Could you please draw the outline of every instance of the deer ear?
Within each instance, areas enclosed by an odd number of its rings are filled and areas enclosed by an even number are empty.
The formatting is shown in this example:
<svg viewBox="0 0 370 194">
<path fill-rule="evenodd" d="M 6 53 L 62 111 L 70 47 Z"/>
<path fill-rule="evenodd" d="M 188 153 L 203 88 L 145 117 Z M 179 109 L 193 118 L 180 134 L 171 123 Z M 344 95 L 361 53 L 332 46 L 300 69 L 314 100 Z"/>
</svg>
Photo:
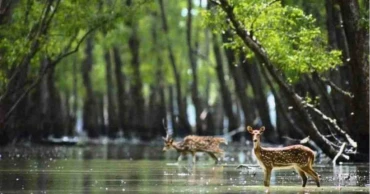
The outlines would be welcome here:
<svg viewBox="0 0 370 194">
<path fill-rule="evenodd" d="M 252 134 L 253 132 L 253 128 L 249 126 L 247 126 L 247 131 Z"/>
<path fill-rule="evenodd" d="M 265 131 L 265 127 L 263 125 L 260 129 L 260 131 L 261 133 Z"/>
</svg>

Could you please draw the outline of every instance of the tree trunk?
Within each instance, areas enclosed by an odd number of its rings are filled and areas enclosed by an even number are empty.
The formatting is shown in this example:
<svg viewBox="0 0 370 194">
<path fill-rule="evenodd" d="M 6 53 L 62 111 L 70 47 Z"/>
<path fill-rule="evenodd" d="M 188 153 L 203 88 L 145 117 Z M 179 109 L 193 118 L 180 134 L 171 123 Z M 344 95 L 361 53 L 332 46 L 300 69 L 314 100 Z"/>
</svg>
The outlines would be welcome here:
<svg viewBox="0 0 370 194">
<path fill-rule="evenodd" d="M 359 144 L 359 151 L 363 153 L 369 153 L 369 141 L 362 141 L 369 139 L 369 67 L 369 63 L 368 58 L 369 52 L 368 48 L 369 40 L 368 32 L 364 24 L 361 23 L 361 19 L 359 7 L 357 0 L 337 0 L 340 6 L 347 40 L 348 40 L 348 44 L 350 59 L 348 65 L 350 66 L 352 73 L 352 78 L 351 82 L 352 86 L 352 92 L 354 96 L 352 103 L 353 116 L 352 117 L 352 123 L 351 127 L 357 131 L 356 138 Z"/>
<path fill-rule="evenodd" d="M 62 108 L 63 106 L 63 112 L 65 116 L 66 120 L 66 126 L 65 130 L 64 135 L 70 137 L 74 137 L 75 135 L 75 114 L 73 108 L 73 104 L 71 107 L 70 99 L 72 98 L 73 94 L 69 93 L 71 92 L 67 90 L 65 94 L 63 96 L 63 103 Z"/>
<path fill-rule="evenodd" d="M 47 138 L 51 133 L 51 118 L 50 109 L 48 109 L 51 96 L 50 94 L 50 90 L 48 88 L 48 81 L 47 79 L 48 75 L 45 75 L 42 79 L 40 83 L 40 87 L 38 88 L 39 92 L 40 95 L 38 105 L 39 103 L 40 108 L 39 117 L 38 117 L 40 125 L 37 131 L 33 136 L 34 140 L 39 141 L 40 141 L 44 138 Z M 45 58 L 41 61 L 40 68 L 41 69 L 42 69 L 46 67 L 48 62 Z"/>
<path fill-rule="evenodd" d="M 125 137 L 128 138 L 130 134 L 129 128 L 127 126 L 127 120 L 126 113 L 128 112 L 126 102 L 127 104 L 127 98 L 125 98 L 125 84 L 124 86 L 125 80 L 125 76 L 122 70 L 123 63 L 122 62 L 119 51 L 118 47 L 114 47 L 113 50 L 115 69 L 114 68 L 116 81 L 117 91 L 118 111 L 118 122 L 120 130 L 122 130 Z"/>
<path fill-rule="evenodd" d="M 182 89 L 181 84 L 181 75 L 178 70 L 172 47 L 169 36 L 169 32 L 167 23 L 166 14 L 164 8 L 163 0 L 158 0 L 159 2 L 161 12 L 162 24 L 162 29 L 166 36 L 166 44 L 170 61 L 172 68 L 175 80 L 176 88 L 176 101 L 177 103 L 179 120 L 183 121 L 182 122 L 178 127 L 179 127 L 178 131 L 182 131 L 183 134 L 190 134 L 191 132 L 191 128 L 188 119 L 186 111 L 186 105 L 183 101 Z"/>
<path fill-rule="evenodd" d="M 215 104 L 213 104 L 212 109 L 213 115 L 212 113 L 214 124 L 213 123 L 214 127 L 215 134 L 220 135 L 224 134 L 223 133 L 224 125 L 224 121 L 225 113 L 223 105 L 220 99 L 217 99 Z M 239 112 L 237 107 L 237 115 L 239 115 Z M 238 107 L 238 105 L 236 102 L 236 106 Z M 239 137 L 236 138 L 239 140 Z"/>
<path fill-rule="evenodd" d="M 108 118 L 108 124 L 107 129 L 108 133 L 108 137 L 112 138 L 116 138 L 117 136 L 118 129 L 117 122 L 117 117 L 115 108 L 114 95 L 113 81 L 112 70 L 112 66 L 111 53 L 108 49 L 104 55 L 105 60 L 106 74 L 107 100 L 108 108 L 107 106 Z"/>
<path fill-rule="evenodd" d="M 6 24 L 10 22 L 11 21 L 11 17 L 13 12 L 13 8 L 14 8 L 16 3 L 18 3 L 18 1 L 10 0 L 2 0 L 0 3 L 0 25 Z"/>
<path fill-rule="evenodd" d="M 173 137 L 177 137 L 177 136 L 181 135 L 182 132 L 178 130 L 176 119 L 175 111 L 174 102 L 175 104 L 174 94 L 173 90 L 174 86 L 170 86 L 168 87 L 169 95 L 169 109 L 171 121 L 170 121 L 172 125 L 173 133 Z M 164 135 L 166 135 L 167 131 L 165 131 Z"/>
<path fill-rule="evenodd" d="M 326 25 L 328 34 L 329 49 L 338 49 L 338 48 L 335 25 L 333 17 L 334 17 L 334 12 L 333 1 L 335 0 L 325 0 L 326 16 Z"/>
<path fill-rule="evenodd" d="M 161 53 L 162 55 L 162 52 L 158 52 L 158 48 L 160 48 L 160 45 L 158 44 L 157 29 L 155 23 L 152 24 L 153 52 L 157 55 L 156 70 L 155 76 L 156 78 L 156 84 L 157 86 L 155 87 L 156 93 L 156 107 L 157 111 L 154 115 L 154 119 L 153 123 L 154 131 L 162 131 L 163 129 L 163 125 L 162 121 L 167 124 L 167 115 L 166 106 L 165 91 L 164 91 L 166 86 L 165 82 L 164 71 L 163 63 Z M 157 17 L 157 15 L 155 12 L 155 17 Z M 155 134 L 153 133 L 152 137 Z"/>
<path fill-rule="evenodd" d="M 44 7 L 43 12 L 43 17 L 40 18 L 40 21 L 35 22 L 34 26 L 31 29 L 30 34 L 27 38 L 30 44 L 30 48 L 28 48 L 28 52 L 22 56 L 20 56 L 21 60 L 10 66 L 11 71 L 9 71 L 10 75 L 8 75 L 8 83 L 5 91 L 0 98 L 0 103 L 4 105 L 6 113 L 5 117 L 1 122 L 5 124 L 9 118 L 10 122 L 14 122 L 15 118 L 18 120 L 21 118 L 17 114 L 24 114 L 23 108 L 18 108 L 18 106 L 25 106 L 25 102 L 24 99 L 31 90 L 38 84 L 41 79 L 37 79 L 29 88 L 25 89 L 27 82 L 28 75 L 30 67 L 30 62 L 40 50 L 41 42 L 40 36 L 46 36 L 50 23 L 46 22 L 46 19 L 51 20 L 54 15 L 56 9 L 52 10 L 53 5 L 53 1 L 49 0 Z M 1 6 L 5 6 L 1 11 L 5 14 L 0 16 L 1 23 L 11 22 L 11 13 L 13 5 L 12 4 L 13 2 L 3 1 Z M 15 115 L 12 119 L 11 117 L 13 113 Z"/>
<path fill-rule="evenodd" d="M 348 46 L 343 27 L 339 6 L 337 6 L 337 1 L 331 0 L 326 0 L 327 24 L 329 43 L 331 49 L 340 49 L 342 52 L 342 58 L 343 64 L 348 64 L 347 60 L 349 56 Z M 345 126 L 351 126 L 350 119 L 351 115 L 350 114 L 351 110 L 350 109 L 351 100 L 347 97 L 345 97 L 341 94 L 336 92 L 331 92 L 330 96 L 331 96 L 333 102 L 335 111 L 339 118 L 339 121 Z M 349 91 L 350 87 L 351 73 L 348 65 L 341 65 L 343 66 L 336 67 L 336 69 L 330 72 L 330 78 L 334 84 L 346 91 Z M 347 131 L 350 133 L 353 131 Z"/>
<path fill-rule="evenodd" d="M 250 99 L 247 97 L 246 92 L 247 86 L 246 79 L 243 75 L 241 68 L 241 67 L 236 65 L 237 63 L 234 51 L 232 49 L 225 47 L 225 52 L 228 63 L 229 71 L 230 71 L 233 78 L 236 92 L 237 95 L 241 104 L 241 107 L 243 111 L 244 115 L 244 123 L 248 125 L 252 124 L 255 117 L 254 110 L 251 106 Z M 230 41 L 231 35 L 230 31 L 227 31 L 226 33 L 222 35 L 222 38 L 224 43 L 228 43 Z"/>
<path fill-rule="evenodd" d="M 55 68 L 51 68 L 46 76 L 48 90 L 50 95 L 49 97 L 48 106 L 47 108 L 50 115 L 51 128 L 53 136 L 57 138 L 61 138 L 65 129 L 63 116 L 61 108 L 61 99 L 59 93 L 56 88 L 55 85 L 55 76 L 54 71 L 55 73 Z"/>
<path fill-rule="evenodd" d="M 277 71 L 271 62 L 268 56 L 257 42 L 257 41 L 252 39 L 249 34 L 246 30 L 236 18 L 233 11 L 233 7 L 229 3 L 227 0 L 220 0 L 220 5 L 227 15 L 230 20 L 231 24 L 234 28 L 237 35 L 241 38 L 245 45 L 249 47 L 255 54 L 258 60 L 260 60 L 266 67 L 277 83 L 284 92 L 291 103 L 292 102 L 294 106 L 301 117 L 305 125 L 305 128 L 308 132 L 313 141 L 320 145 L 325 154 L 332 158 L 336 157 L 337 151 L 332 145 L 330 141 L 323 135 L 319 131 L 315 124 L 312 122 L 311 117 L 305 109 L 304 104 L 301 97 L 296 94 L 289 85 L 285 82 L 281 76 Z"/>
<path fill-rule="evenodd" d="M 196 126 L 196 133 L 201 136 L 203 132 L 202 125 L 200 117 L 201 111 L 201 106 L 200 99 L 198 91 L 198 86 L 197 67 L 197 63 L 193 53 L 192 40 L 192 13 L 191 15 L 192 7 L 192 0 L 188 0 L 188 6 L 187 23 L 186 38 L 188 50 L 189 60 L 191 65 L 193 82 L 192 83 L 191 87 L 192 99 L 195 110 Z"/>
<path fill-rule="evenodd" d="M 97 130 L 99 135 L 107 136 L 108 134 L 106 122 L 106 118 L 104 112 L 105 112 L 104 99 L 104 94 L 97 92 L 95 92 L 96 100 L 97 98 L 96 111 L 95 109 L 97 116 Z"/>
<path fill-rule="evenodd" d="M 130 28 L 131 28 L 131 32 L 129 40 L 129 46 L 131 53 L 132 58 L 131 59 L 131 64 L 133 71 L 133 77 L 131 90 L 132 94 L 133 106 L 133 126 L 138 129 L 136 130 L 140 136 L 145 135 L 144 105 L 145 101 L 144 100 L 142 90 L 142 80 L 140 71 L 139 50 L 139 46 L 138 27 L 138 23 L 133 21 L 131 17 L 125 24 Z M 131 6 L 132 3 L 131 0 L 127 0 L 127 6 Z"/>
<path fill-rule="evenodd" d="M 156 125 L 155 127 L 157 117 L 159 114 L 158 106 L 157 101 L 157 91 L 155 86 L 153 84 L 150 85 L 148 104 L 147 110 L 145 116 L 147 124 L 147 128 L 145 138 L 144 140 L 149 140 L 153 135 L 153 133 L 156 129 Z"/>
<path fill-rule="evenodd" d="M 301 127 L 293 120 L 291 114 L 289 114 L 288 109 L 289 105 L 286 104 L 279 94 L 275 89 L 273 83 L 270 76 L 267 74 L 266 69 L 265 67 L 261 67 L 261 71 L 274 96 L 276 106 L 277 124 L 277 130 L 279 134 L 280 141 L 284 141 L 285 143 L 289 142 L 287 138 L 284 137 L 302 139 L 306 137 L 307 136 L 303 131 Z"/>
<path fill-rule="evenodd" d="M 269 108 L 266 95 L 265 94 L 263 90 L 262 80 L 261 77 L 257 64 L 253 64 L 248 61 L 245 57 L 246 53 L 242 52 L 240 60 L 241 66 L 247 76 L 246 76 L 251 84 L 253 93 L 254 93 L 254 100 L 257 108 L 258 116 L 262 122 L 262 125 L 269 129 L 264 132 L 264 137 L 267 141 L 271 142 L 276 143 L 276 135 L 274 127 L 272 126 L 269 112 Z"/>
<path fill-rule="evenodd" d="M 91 37 L 87 39 L 87 42 L 85 50 L 85 58 L 82 65 L 82 71 L 83 85 L 85 86 L 86 94 L 85 101 L 83 107 L 83 129 L 86 130 L 89 137 L 94 138 L 98 137 L 99 133 L 98 132 L 98 120 L 97 122 L 98 116 L 96 110 L 96 102 L 91 82 L 91 79 L 90 74 L 92 69 L 93 61 L 92 50 L 93 52 L 93 38 Z"/>
<path fill-rule="evenodd" d="M 2 100 L 4 99 L 2 99 L 5 94 L 1 94 L 0 97 L 0 145 L 5 145 L 10 142 L 8 141 L 10 140 L 8 134 L 9 134 L 7 131 L 10 125 L 6 125 L 6 117 L 8 110 L 10 107 L 10 99 Z M 12 8 L 12 4 L 16 1 L 8 0 L 3 0 L 0 5 L 0 10 L 2 10 L 0 13 L 0 27 L 3 28 L 4 23 L 5 25 L 11 22 L 11 17 L 13 12 Z M 5 67 L 9 64 L 5 64 L 5 60 L 2 60 L 4 55 L 4 51 L 0 49 L 0 63 Z M 1 40 L 4 37 L 0 35 Z M 11 87 L 6 87 L 9 88 Z"/>
<path fill-rule="evenodd" d="M 220 47 L 217 38 L 216 34 L 213 34 L 213 49 L 215 57 L 216 65 L 216 70 L 217 76 L 219 83 L 220 92 L 222 99 L 222 105 L 229 122 L 228 123 L 228 127 L 229 131 L 231 131 L 238 128 L 240 124 L 237 115 L 233 110 L 234 105 L 232 101 L 232 96 L 227 85 L 225 78 L 225 73 L 224 73 L 222 57 Z M 240 137 L 236 137 L 237 140 Z"/>
<path fill-rule="evenodd" d="M 139 41 L 137 36 L 137 32 L 138 31 L 134 30 L 131 35 L 131 37 L 129 41 L 129 44 L 131 51 L 132 56 L 131 65 L 133 69 L 133 79 L 131 87 L 132 97 L 134 110 L 133 115 L 134 115 L 133 122 L 134 125 L 137 129 L 138 127 L 138 131 L 142 136 L 144 132 L 144 122 L 145 124 L 144 117 L 144 104 L 145 102 L 143 97 L 142 88 L 142 82 L 140 70 L 139 53 Z"/>
<path fill-rule="evenodd" d="M 72 124 L 71 129 L 69 129 L 69 135 L 71 136 L 75 136 L 76 134 L 76 125 L 78 121 L 78 98 L 79 100 L 78 96 L 77 87 L 78 81 L 77 77 L 78 72 L 77 67 L 76 56 L 73 60 L 73 97 L 73 101 L 72 110 L 73 112 L 71 116 L 72 116 L 71 120 Z"/>
</svg>

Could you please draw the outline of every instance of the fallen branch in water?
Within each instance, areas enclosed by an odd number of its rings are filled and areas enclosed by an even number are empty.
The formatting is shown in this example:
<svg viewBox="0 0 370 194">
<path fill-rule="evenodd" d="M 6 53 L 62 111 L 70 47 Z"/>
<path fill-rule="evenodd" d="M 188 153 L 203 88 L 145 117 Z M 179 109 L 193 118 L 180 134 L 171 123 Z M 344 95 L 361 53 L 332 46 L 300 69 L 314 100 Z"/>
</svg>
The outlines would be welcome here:
<svg viewBox="0 0 370 194">
<path fill-rule="evenodd" d="M 332 162 L 334 166 L 335 164 L 336 166 L 336 161 L 339 157 L 340 156 L 342 155 L 345 159 L 349 160 L 349 156 L 343 154 L 344 149 L 346 145 L 346 143 L 343 143 L 340 149 L 337 154 L 334 158 Z"/>
<path fill-rule="evenodd" d="M 306 102 L 305 103 L 305 107 L 307 107 L 311 109 L 317 114 L 324 120 L 328 122 L 331 126 L 333 126 L 336 131 L 347 139 L 348 143 L 355 148 L 357 148 L 357 142 L 356 142 L 343 130 L 339 127 L 335 119 L 331 119 L 331 118 L 327 116 L 318 109 L 313 106 L 313 105 Z"/>
<path fill-rule="evenodd" d="M 239 128 L 233 130 L 226 134 L 224 135 L 230 137 L 231 137 L 237 134 L 245 131 L 245 127 L 244 126 L 240 126 Z"/>
<path fill-rule="evenodd" d="M 351 92 L 346 91 L 342 89 L 330 80 L 320 77 L 319 77 L 324 83 L 328 85 L 335 91 L 349 98 L 354 98 L 353 94 L 351 94 Z"/>
</svg>

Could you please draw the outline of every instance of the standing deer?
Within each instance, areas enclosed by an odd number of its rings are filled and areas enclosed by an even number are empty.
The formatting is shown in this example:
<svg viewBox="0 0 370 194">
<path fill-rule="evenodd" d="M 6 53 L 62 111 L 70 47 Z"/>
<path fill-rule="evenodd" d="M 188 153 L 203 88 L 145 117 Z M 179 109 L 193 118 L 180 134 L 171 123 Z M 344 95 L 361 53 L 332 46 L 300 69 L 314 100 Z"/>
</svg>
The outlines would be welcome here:
<svg viewBox="0 0 370 194">
<path fill-rule="evenodd" d="M 302 187 L 305 187 L 307 182 L 307 178 L 306 174 L 310 175 L 316 182 L 318 188 L 319 186 L 320 188 L 319 175 L 313 170 L 312 166 L 315 158 L 314 152 L 309 148 L 302 145 L 295 145 L 279 148 L 267 148 L 261 147 L 260 142 L 261 135 L 265 131 L 265 127 L 261 127 L 260 129 L 253 129 L 249 125 L 246 130 L 253 135 L 253 140 L 254 152 L 258 160 L 259 164 L 264 170 L 264 183 L 265 187 L 269 187 L 270 181 L 271 172 L 273 168 L 289 168 L 293 167 L 298 172 L 302 179 Z"/>
<path fill-rule="evenodd" d="M 167 132 L 167 136 L 163 138 L 164 142 L 164 146 L 163 151 L 166 151 L 172 148 L 176 150 L 180 154 L 177 161 L 181 161 L 183 156 L 189 153 L 192 154 L 193 160 L 193 164 L 195 164 L 196 160 L 195 153 L 198 152 L 204 152 L 211 156 L 215 161 L 216 165 L 218 162 L 218 158 L 217 156 L 222 154 L 223 150 L 219 148 L 219 143 L 223 143 L 227 144 L 226 140 L 223 138 L 207 136 L 200 136 L 190 135 L 185 137 L 182 141 L 178 142 L 174 142 L 172 137 Z"/>
</svg>

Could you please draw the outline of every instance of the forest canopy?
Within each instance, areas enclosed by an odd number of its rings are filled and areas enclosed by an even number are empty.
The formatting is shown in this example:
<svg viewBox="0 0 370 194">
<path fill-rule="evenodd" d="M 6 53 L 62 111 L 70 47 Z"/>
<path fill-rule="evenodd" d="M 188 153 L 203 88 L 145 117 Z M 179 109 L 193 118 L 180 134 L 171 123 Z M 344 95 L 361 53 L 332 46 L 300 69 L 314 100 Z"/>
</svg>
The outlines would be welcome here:
<svg viewBox="0 0 370 194">
<path fill-rule="evenodd" d="M 278 1 L 265 2 L 257 1 L 233 1 L 235 16 L 242 22 L 244 26 L 248 27 L 250 35 L 256 37 L 269 55 L 272 61 L 276 64 L 278 68 L 284 71 L 290 81 L 298 79 L 302 74 L 316 72 L 321 73 L 334 68 L 341 63 L 341 50 L 327 50 L 328 43 L 327 38 L 320 28 L 316 24 L 315 18 L 311 15 L 305 14 L 302 9 L 296 7 L 286 6 L 283 7 Z M 215 32 L 221 33 L 231 28 L 227 24 L 227 15 L 219 8 L 214 12 L 204 11 L 205 19 Z M 235 34 L 232 38 L 233 41 L 226 45 L 233 49 L 241 48 L 248 50 L 240 39 Z M 248 58 L 253 58 L 253 54 L 249 51 L 244 51 L 249 54 Z"/>
</svg>

